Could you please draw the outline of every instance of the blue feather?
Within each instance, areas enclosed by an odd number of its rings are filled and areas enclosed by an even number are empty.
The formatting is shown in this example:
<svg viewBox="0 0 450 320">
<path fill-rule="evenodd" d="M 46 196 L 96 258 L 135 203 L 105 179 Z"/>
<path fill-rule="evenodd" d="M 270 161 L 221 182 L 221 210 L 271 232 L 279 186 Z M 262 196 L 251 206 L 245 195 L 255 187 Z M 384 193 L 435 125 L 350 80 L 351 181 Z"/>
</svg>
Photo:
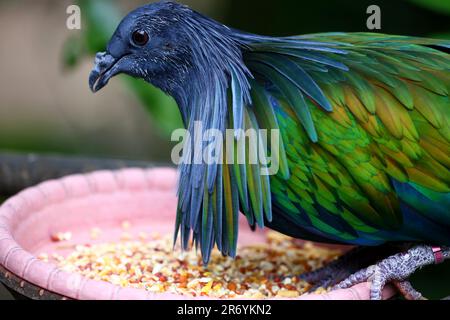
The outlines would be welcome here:
<svg viewBox="0 0 450 320">
<path fill-rule="evenodd" d="M 301 67 L 294 63 L 285 56 L 281 55 L 265 54 L 255 54 L 251 54 L 250 60 L 254 60 L 267 65 L 271 67 L 281 74 L 298 87 L 304 93 L 315 101 L 326 111 L 332 111 L 332 106 L 320 88 L 311 76 L 301 68 Z"/>
</svg>

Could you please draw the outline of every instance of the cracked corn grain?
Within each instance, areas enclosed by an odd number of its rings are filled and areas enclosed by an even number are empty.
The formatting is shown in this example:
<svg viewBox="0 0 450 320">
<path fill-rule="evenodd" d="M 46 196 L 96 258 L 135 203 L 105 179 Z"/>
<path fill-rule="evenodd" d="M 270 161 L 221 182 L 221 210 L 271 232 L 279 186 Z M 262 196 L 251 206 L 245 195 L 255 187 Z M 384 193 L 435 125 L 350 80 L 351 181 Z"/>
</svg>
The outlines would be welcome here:
<svg viewBox="0 0 450 320">
<path fill-rule="evenodd" d="M 317 268 L 338 256 L 340 251 L 318 247 L 310 243 L 300 244 L 292 239 L 274 232 L 269 232 L 267 243 L 241 247 L 238 256 L 234 259 L 222 256 L 218 251 L 214 251 L 209 265 L 204 268 L 200 255 L 193 251 L 181 252 L 178 247 L 174 249 L 170 237 L 153 240 L 125 241 L 84 246 L 79 244 L 68 257 L 52 256 L 60 268 L 69 272 L 77 272 L 91 279 L 107 281 L 120 286 L 145 289 L 157 293 L 166 292 L 191 296 L 207 296 L 217 298 L 253 298 L 260 299 L 276 297 L 287 298 L 295 298 L 309 290 L 309 284 L 299 279 L 298 275 Z"/>
</svg>

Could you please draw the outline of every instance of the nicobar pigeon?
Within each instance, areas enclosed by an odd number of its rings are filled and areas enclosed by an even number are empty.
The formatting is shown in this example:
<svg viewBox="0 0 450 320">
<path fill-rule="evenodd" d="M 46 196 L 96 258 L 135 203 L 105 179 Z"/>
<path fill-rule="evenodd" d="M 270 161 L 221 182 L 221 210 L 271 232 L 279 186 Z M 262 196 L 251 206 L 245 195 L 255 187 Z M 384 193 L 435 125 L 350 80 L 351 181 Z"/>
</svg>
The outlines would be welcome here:
<svg viewBox="0 0 450 320">
<path fill-rule="evenodd" d="M 320 270 L 302 276 L 313 284 L 346 288 L 360 282 L 371 281 L 371 299 L 380 299 L 384 284 L 394 283 L 407 298 L 423 298 L 408 282 L 409 276 L 423 266 L 440 262 L 450 257 L 450 98 L 450 41 L 368 33 L 328 33 L 286 37 L 272 37 L 246 33 L 226 26 L 180 4 L 164 1 L 143 6 L 129 13 L 121 22 L 104 52 L 98 53 L 89 81 L 91 89 L 95 92 L 103 88 L 113 76 L 122 73 L 145 80 L 176 99 L 185 127 L 194 135 L 194 124 L 200 120 L 204 130 L 277 129 L 281 137 L 277 150 L 267 150 L 279 153 L 279 172 L 274 175 L 261 174 L 262 164 L 248 161 L 221 164 L 201 163 L 182 163 L 179 167 L 178 206 L 175 237 L 179 236 L 183 247 L 188 249 L 191 239 L 200 248 L 204 262 L 208 262 L 212 248 L 216 247 L 225 255 L 235 257 L 238 235 L 238 214 L 242 211 L 251 227 L 268 227 L 293 237 L 321 242 L 357 245 L 361 247 Z M 224 141 L 221 153 L 226 160 L 228 150 L 237 149 L 247 155 L 256 151 L 256 145 L 234 143 L 227 149 Z"/>
</svg>

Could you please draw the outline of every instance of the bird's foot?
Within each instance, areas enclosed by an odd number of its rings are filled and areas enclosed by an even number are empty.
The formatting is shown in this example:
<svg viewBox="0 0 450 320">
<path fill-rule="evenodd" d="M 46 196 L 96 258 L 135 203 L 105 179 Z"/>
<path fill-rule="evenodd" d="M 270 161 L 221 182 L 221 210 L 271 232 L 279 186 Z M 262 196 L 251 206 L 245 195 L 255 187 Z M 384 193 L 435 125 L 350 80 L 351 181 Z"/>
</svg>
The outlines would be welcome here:
<svg viewBox="0 0 450 320">
<path fill-rule="evenodd" d="M 349 288 L 357 284 L 367 281 L 371 283 L 371 290 L 370 295 L 372 300 L 381 300 L 382 296 L 382 291 L 385 285 L 392 282 L 407 299 L 423 299 L 422 295 L 412 287 L 412 286 L 407 280 L 413 273 L 422 267 L 428 265 L 441 262 L 450 257 L 450 248 L 439 249 L 424 245 L 420 245 L 412 248 L 403 253 L 400 253 L 389 257 L 367 268 L 361 270 L 355 273 L 335 286 L 333 289 L 344 289 Z"/>
<path fill-rule="evenodd" d="M 408 300 L 425 300 L 427 299 L 423 297 L 421 293 L 416 290 L 409 281 L 405 280 L 406 281 L 393 281 L 393 284 L 404 298 Z"/>
<path fill-rule="evenodd" d="M 312 285 L 308 292 L 313 292 L 320 288 L 331 288 L 357 271 L 367 266 L 375 263 L 379 260 L 396 252 L 398 252 L 396 247 L 389 245 L 383 245 L 385 246 L 373 247 L 357 247 L 347 252 L 337 259 L 318 269 L 301 275 L 300 278 L 305 281 L 306 281 Z"/>
</svg>

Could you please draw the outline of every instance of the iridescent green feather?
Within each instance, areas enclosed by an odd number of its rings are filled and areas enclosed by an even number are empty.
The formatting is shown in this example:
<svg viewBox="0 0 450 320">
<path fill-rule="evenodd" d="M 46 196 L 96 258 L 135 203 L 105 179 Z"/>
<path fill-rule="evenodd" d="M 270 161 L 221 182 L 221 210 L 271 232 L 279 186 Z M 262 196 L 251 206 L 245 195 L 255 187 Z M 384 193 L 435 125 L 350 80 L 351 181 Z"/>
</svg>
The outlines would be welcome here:
<svg viewBox="0 0 450 320">
<path fill-rule="evenodd" d="M 284 179 L 279 175 L 271 178 L 273 203 L 280 209 L 275 213 L 287 216 L 302 215 L 311 220 L 311 227 L 327 237 L 345 242 L 364 242 L 371 237 L 366 234 L 401 230 L 405 224 L 415 222 L 405 221 L 402 211 L 403 200 L 394 187 L 392 180 L 417 184 L 426 190 L 443 194 L 449 194 L 449 139 L 448 132 L 450 102 L 448 97 L 450 61 L 449 54 L 436 49 L 443 41 L 416 38 L 366 34 L 326 34 L 306 36 L 307 40 L 337 43 L 331 52 L 321 51 L 317 59 L 313 59 L 314 50 L 295 49 L 293 45 L 282 46 L 278 43 L 255 44 L 251 52 L 244 56 L 250 68 L 266 86 L 267 90 L 277 101 L 277 107 L 272 108 L 278 113 L 278 125 L 287 144 L 285 147 L 289 168 L 306 168 L 295 171 L 289 179 Z M 358 232 L 359 239 L 345 239 L 343 232 L 336 228 L 338 221 L 327 218 L 327 214 L 334 215 Z M 297 60 L 303 56 L 310 63 L 321 65 L 329 70 L 324 71 L 319 68 L 311 68 L 306 76 L 293 66 L 301 64 Z M 304 95 L 306 99 L 305 106 L 297 101 Z M 407 238 L 411 236 L 400 232 L 395 236 Z M 295 94 L 294 86 L 301 91 Z M 324 218 L 316 220 L 321 213 Z M 419 214 L 427 215 L 422 209 Z M 330 69 L 333 75 L 329 78 Z"/>
<path fill-rule="evenodd" d="M 205 263 L 209 260 L 209 249 L 215 243 L 224 255 L 236 255 L 238 228 L 238 210 L 244 213 L 250 225 L 262 228 L 267 226 L 296 237 L 331 242 L 370 245 L 391 241 L 424 241 L 450 244 L 450 215 L 442 213 L 443 203 L 450 202 L 450 109 L 450 55 L 444 51 L 450 46 L 450 42 L 409 37 L 368 34 L 317 34 L 287 38 L 253 38 L 246 43 L 243 59 L 255 79 L 249 79 L 251 99 L 244 103 L 239 88 L 237 74 L 231 73 L 227 127 L 231 129 L 268 129 L 279 130 L 281 140 L 277 148 L 269 144 L 238 144 L 246 137 L 237 135 L 228 149 L 224 143 L 224 158 L 227 150 L 234 150 L 234 164 L 220 166 L 214 192 L 205 191 L 202 206 L 201 246 Z M 250 155 L 258 152 L 258 147 L 266 150 L 267 154 L 279 153 L 279 173 L 270 177 L 261 175 L 262 164 L 249 163 Z M 238 154 L 246 160 L 245 164 L 237 164 Z M 179 214 L 176 226 L 182 225 L 183 216 Z M 429 232 L 420 229 L 422 224 L 428 226 Z"/>
</svg>

